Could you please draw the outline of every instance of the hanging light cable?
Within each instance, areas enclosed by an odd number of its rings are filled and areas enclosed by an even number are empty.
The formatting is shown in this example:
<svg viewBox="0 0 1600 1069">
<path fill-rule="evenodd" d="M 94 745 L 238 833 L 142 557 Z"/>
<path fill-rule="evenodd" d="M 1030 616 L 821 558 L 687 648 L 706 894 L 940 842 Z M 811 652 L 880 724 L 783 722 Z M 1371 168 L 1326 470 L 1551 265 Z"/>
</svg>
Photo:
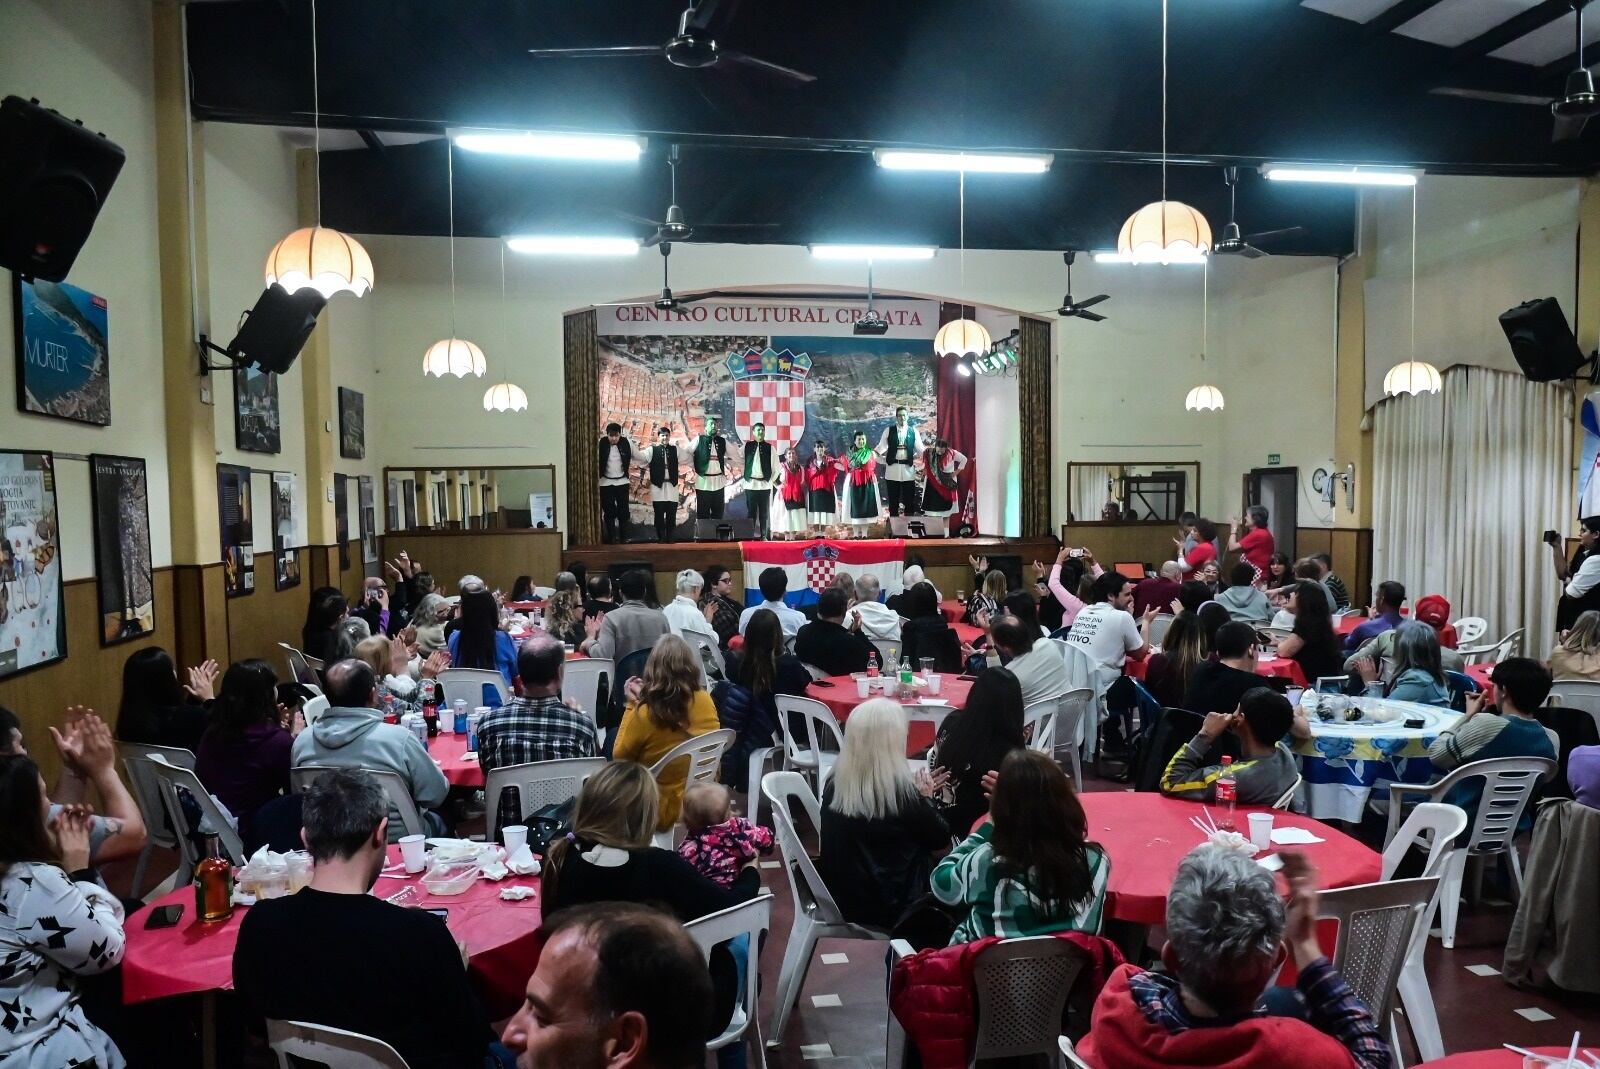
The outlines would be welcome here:
<svg viewBox="0 0 1600 1069">
<path fill-rule="evenodd" d="M 1191 389 L 1186 396 L 1185 409 L 1191 411 L 1221 411 L 1224 407 L 1224 399 L 1220 388 L 1207 384 L 1202 384 Z M 1209 293 L 1209 261 L 1203 268 L 1202 336 L 1201 355 L 1202 364 L 1205 362 L 1209 336 L 1209 319 L 1208 315 Z"/>
<path fill-rule="evenodd" d="M 490 387 L 484 395 L 483 406 L 486 411 L 522 411 L 528 408 L 526 392 L 508 379 Z M 500 245 L 500 269 L 502 285 L 502 349 L 505 354 L 510 352 L 508 316 L 507 309 L 505 257 L 506 241 L 502 238 Z M 502 356 L 502 367 L 506 358 Z"/>
<path fill-rule="evenodd" d="M 483 352 L 475 343 L 459 338 L 457 331 L 456 304 L 456 265 L 453 214 L 453 142 L 446 137 L 450 276 L 451 296 L 450 337 L 434 342 L 424 354 L 423 369 L 425 376 L 443 377 L 449 373 L 461 378 L 469 374 L 480 377 L 486 373 L 486 362 Z"/>
<path fill-rule="evenodd" d="M 974 320 L 965 317 L 964 234 L 965 200 L 964 191 L 965 171 L 961 171 L 958 178 L 959 229 L 958 276 L 962 299 L 962 317 L 945 324 L 938 331 L 934 340 L 934 350 L 939 357 L 954 356 L 959 359 L 969 357 L 975 360 L 990 349 L 991 339 L 986 329 Z"/>
<path fill-rule="evenodd" d="M 1392 367 L 1385 376 L 1383 385 L 1386 396 L 1394 397 L 1405 394 L 1438 393 L 1443 385 L 1439 370 L 1428 362 L 1416 360 L 1416 278 L 1417 256 L 1417 189 L 1412 186 L 1412 196 L 1410 293 L 1409 359 Z"/>
</svg>

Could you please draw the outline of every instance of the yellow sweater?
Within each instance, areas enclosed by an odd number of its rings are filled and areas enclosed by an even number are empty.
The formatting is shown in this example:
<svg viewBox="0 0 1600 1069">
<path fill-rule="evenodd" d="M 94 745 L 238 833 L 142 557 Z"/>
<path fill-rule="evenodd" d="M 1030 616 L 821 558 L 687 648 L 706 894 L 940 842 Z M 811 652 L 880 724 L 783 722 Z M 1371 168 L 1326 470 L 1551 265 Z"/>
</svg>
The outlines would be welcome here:
<svg viewBox="0 0 1600 1069">
<path fill-rule="evenodd" d="M 628 704 L 618 730 L 614 751 L 615 759 L 636 761 L 649 767 L 673 748 L 688 739 L 716 730 L 721 726 L 714 703 L 707 692 L 700 690 L 693 695 L 687 730 L 664 729 L 650 717 L 646 705 Z M 658 779 L 660 794 L 658 830 L 663 831 L 672 828 L 678 820 L 689 767 L 689 758 L 684 757 L 662 772 Z"/>
</svg>

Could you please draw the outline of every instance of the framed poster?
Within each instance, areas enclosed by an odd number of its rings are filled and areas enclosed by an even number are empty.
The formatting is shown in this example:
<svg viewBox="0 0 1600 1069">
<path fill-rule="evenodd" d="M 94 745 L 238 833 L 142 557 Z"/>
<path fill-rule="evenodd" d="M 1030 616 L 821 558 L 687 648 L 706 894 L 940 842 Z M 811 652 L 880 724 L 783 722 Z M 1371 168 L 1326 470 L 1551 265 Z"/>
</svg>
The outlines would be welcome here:
<svg viewBox="0 0 1600 1069">
<path fill-rule="evenodd" d="M 35 452 L 0 451 L 0 605 L 0 678 L 59 661 L 66 656 L 66 635 L 60 555 L 60 539 L 52 454 Z"/>
<path fill-rule="evenodd" d="M 296 477 L 293 473 L 274 472 L 271 477 L 272 533 L 274 565 L 274 589 L 281 591 L 298 585 L 301 579 L 298 558 L 298 550 L 294 548 L 295 518 L 294 508 Z"/>
<path fill-rule="evenodd" d="M 341 571 L 348 570 L 350 566 L 348 546 L 349 532 L 348 476 L 335 473 L 336 540 L 338 544 Z"/>
<path fill-rule="evenodd" d="M 375 517 L 375 489 L 373 477 L 364 475 L 358 477 L 358 503 L 359 507 L 358 520 L 364 565 L 376 564 L 378 557 Z M 375 568 L 371 574 L 377 574 Z"/>
<path fill-rule="evenodd" d="M 251 594 L 255 587 L 250 471 L 248 467 L 220 464 L 217 468 L 222 557 L 226 596 L 234 597 Z"/>
<path fill-rule="evenodd" d="M 146 463 L 142 458 L 94 454 L 90 458 L 97 590 L 101 645 L 112 645 L 151 634 L 154 630 L 153 597 L 153 571 L 150 536 Z"/>
<path fill-rule="evenodd" d="M 14 293 L 18 410 L 106 427 L 111 422 L 107 300 L 69 284 L 41 280 L 27 281 L 16 275 Z"/>
<path fill-rule="evenodd" d="M 250 452 L 275 454 L 281 451 L 281 424 L 278 393 L 278 376 L 253 366 L 235 368 L 234 375 L 235 426 L 237 449 Z"/>
<path fill-rule="evenodd" d="M 338 395 L 340 438 L 340 456 L 347 459 L 364 459 L 364 394 L 339 386 Z"/>
</svg>

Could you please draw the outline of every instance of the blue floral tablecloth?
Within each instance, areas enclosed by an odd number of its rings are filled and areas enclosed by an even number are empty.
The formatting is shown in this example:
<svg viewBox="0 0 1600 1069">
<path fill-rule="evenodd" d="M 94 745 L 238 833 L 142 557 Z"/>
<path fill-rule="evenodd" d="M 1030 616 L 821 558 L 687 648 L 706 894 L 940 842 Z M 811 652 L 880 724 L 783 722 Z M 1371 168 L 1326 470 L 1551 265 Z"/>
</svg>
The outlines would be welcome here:
<svg viewBox="0 0 1600 1069">
<path fill-rule="evenodd" d="M 1428 748 L 1441 732 L 1456 722 L 1462 714 L 1412 703 L 1362 698 L 1362 708 L 1391 710 L 1397 713 L 1418 716 L 1428 722 L 1423 728 L 1406 728 L 1402 723 L 1324 722 L 1311 716 L 1312 738 L 1293 742 L 1303 781 L 1299 797 L 1304 812 L 1317 819 L 1359 822 L 1375 789 L 1381 802 L 1387 798 L 1387 785 L 1392 782 L 1427 783 L 1438 776 L 1427 757 Z"/>
</svg>

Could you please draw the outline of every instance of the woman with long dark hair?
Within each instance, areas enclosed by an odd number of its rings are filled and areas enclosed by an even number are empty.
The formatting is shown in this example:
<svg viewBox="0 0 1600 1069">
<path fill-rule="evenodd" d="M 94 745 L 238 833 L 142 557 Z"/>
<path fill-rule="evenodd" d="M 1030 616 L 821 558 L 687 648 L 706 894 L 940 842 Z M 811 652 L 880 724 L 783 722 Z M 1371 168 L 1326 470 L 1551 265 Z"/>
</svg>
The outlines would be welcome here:
<svg viewBox="0 0 1600 1069">
<path fill-rule="evenodd" d="M 532 576 L 524 574 L 516 577 L 508 601 L 513 602 L 528 602 L 534 599 Z"/>
<path fill-rule="evenodd" d="M 1320 583 L 1302 579 L 1289 587 L 1286 607 L 1294 616 L 1293 633 L 1279 642 L 1277 655 L 1297 661 L 1308 685 L 1314 685 L 1318 677 L 1344 675 L 1344 655 L 1340 641 L 1333 627 L 1329 598 Z"/>
<path fill-rule="evenodd" d="M 651 766 L 676 745 L 720 727 L 717 711 L 709 695 L 700 687 L 701 666 L 698 654 L 679 636 L 668 634 L 658 639 L 646 662 L 642 679 L 631 679 L 626 686 L 628 701 L 615 738 L 614 759 Z M 658 778 L 660 801 L 657 830 L 666 831 L 677 822 L 690 764 L 686 756 L 664 769 Z"/>
<path fill-rule="evenodd" d="M 942 769 L 948 774 L 945 786 L 934 798 L 953 835 L 964 836 L 974 822 L 989 806 L 981 785 L 983 776 L 997 768 L 1012 751 L 1025 748 L 1022 693 L 1017 677 L 1006 668 L 988 668 L 981 672 L 972 685 L 964 708 L 950 714 L 942 723 L 933 748 L 929 752 L 927 761 L 929 769 Z"/>
<path fill-rule="evenodd" d="M 161 647 L 147 647 L 131 654 L 124 663 L 121 700 L 116 726 L 117 739 L 125 742 L 172 747 L 196 751 L 206 727 L 207 711 L 202 703 L 212 700 L 217 667 L 213 660 L 189 670 L 188 686 L 180 684 L 175 665 L 170 655 Z"/>
<path fill-rule="evenodd" d="M 234 663 L 224 674 L 211 721 L 197 752 L 195 772 L 209 791 L 219 799 L 238 820 L 240 836 L 249 844 L 253 842 L 251 825 L 256 810 L 289 789 L 290 757 L 294 735 L 283 723 L 283 711 L 277 700 L 277 675 L 265 660 L 250 659 Z"/>
<path fill-rule="evenodd" d="M 350 656 L 355 642 L 342 625 L 348 613 L 348 601 L 338 589 L 324 586 L 313 591 L 309 599 L 306 619 L 302 631 L 302 653 L 322 661 L 325 666 Z"/>
<path fill-rule="evenodd" d="M 909 659 L 915 667 L 923 657 L 933 657 L 936 662 L 936 671 L 953 672 L 961 670 L 959 645 L 940 608 L 936 591 L 931 583 L 920 581 L 905 593 L 904 608 L 907 619 L 901 630 L 902 656 Z M 894 666 L 884 665 L 884 670 L 889 672 Z"/>
<path fill-rule="evenodd" d="M 1266 571 L 1261 580 L 1263 588 L 1269 591 L 1276 590 L 1292 585 L 1295 581 L 1293 570 L 1294 565 L 1290 557 L 1282 552 L 1275 552 L 1270 555 Z"/>
<path fill-rule="evenodd" d="M 1175 617 L 1161 642 L 1161 652 L 1151 657 L 1147 666 L 1145 687 L 1163 707 L 1182 707 L 1182 700 L 1197 668 L 1210 655 L 1211 645 L 1204 626 L 1196 613 L 1184 612 Z"/>
<path fill-rule="evenodd" d="M 491 593 L 482 590 L 461 595 L 459 627 L 449 636 L 448 645 L 452 667 L 498 670 L 510 686 L 515 682 L 517 652 L 516 645 L 509 635 L 499 629 L 499 609 Z"/>
<path fill-rule="evenodd" d="M 0 1029 L 0 1067 L 7 1069 L 77 1065 L 119 1069 L 126 1063 L 113 1040 L 88 1019 L 81 1005 L 75 978 L 108 971 L 120 962 L 124 950 L 123 909 L 116 899 L 95 881 L 89 869 L 89 813 L 78 808 L 68 809 L 49 822 L 44 782 L 35 763 L 25 755 L 0 756 L 0 946 L 5 948 L 5 968 L 0 971 L 0 1001 L 6 1026 Z"/>
<path fill-rule="evenodd" d="M 1048 755 L 1021 749 L 1010 754 L 1000 766 L 987 822 L 960 843 L 938 864 L 931 877 L 932 892 L 941 903 L 969 909 L 950 940 L 953 945 L 989 936 L 1008 938 L 1070 930 L 1099 931 L 1111 861 L 1102 849 L 1087 839 L 1087 819 L 1071 781 Z"/>
<path fill-rule="evenodd" d="M 776 727 L 778 714 L 775 700 L 777 695 L 804 696 L 811 677 L 799 658 L 785 650 L 785 640 L 777 614 L 768 609 L 757 609 L 747 622 L 742 649 L 728 652 L 726 658 L 728 682 L 744 687 L 761 704 L 769 730 Z M 797 721 L 791 725 L 791 731 L 804 728 Z"/>
</svg>

